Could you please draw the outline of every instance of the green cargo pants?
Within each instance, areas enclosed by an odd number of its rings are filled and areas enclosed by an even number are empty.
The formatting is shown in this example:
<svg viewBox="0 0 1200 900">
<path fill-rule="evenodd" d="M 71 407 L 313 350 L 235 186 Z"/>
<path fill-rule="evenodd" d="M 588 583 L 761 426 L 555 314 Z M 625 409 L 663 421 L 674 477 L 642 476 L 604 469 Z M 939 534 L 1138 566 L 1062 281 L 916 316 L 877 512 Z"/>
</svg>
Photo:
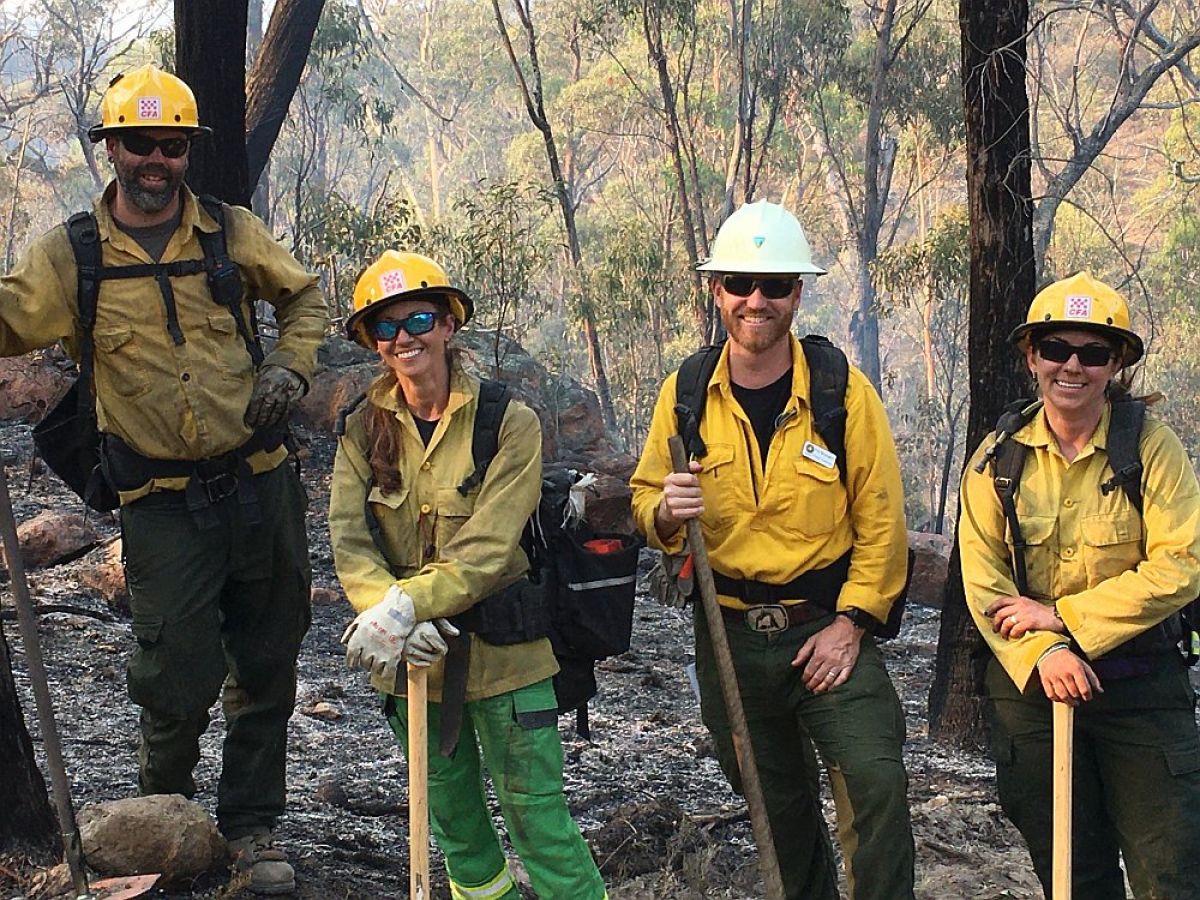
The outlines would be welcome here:
<svg viewBox="0 0 1200 900">
<path fill-rule="evenodd" d="M 838 900 L 836 866 L 819 799 L 819 777 L 813 745 L 826 765 L 837 810 L 839 840 L 844 852 L 850 896 L 855 900 L 910 900 L 914 895 L 914 846 L 907 804 L 907 778 L 902 759 L 905 730 L 902 710 L 876 644 L 865 635 L 853 673 L 845 684 L 825 694 L 812 694 L 790 663 L 804 641 L 832 621 L 833 614 L 771 636 L 751 631 L 740 617 L 724 618 L 787 897 L 791 900 Z M 696 659 L 703 721 L 713 736 L 721 766 L 736 792 L 743 789 L 703 608 L 695 604 Z"/>
<path fill-rule="evenodd" d="M 209 709 L 221 694 L 227 727 L 217 797 L 217 821 L 226 838 L 235 839 L 263 826 L 272 827 L 284 810 L 287 724 L 295 702 L 297 655 L 311 620 L 310 593 L 311 576 L 304 520 L 306 500 L 296 472 L 287 463 L 253 478 L 262 518 L 257 525 L 244 524 L 236 494 L 216 504 L 220 526 L 199 531 L 180 492 L 157 492 L 121 508 L 125 563 L 137 646 L 127 669 L 130 698 L 142 707 L 139 787 L 142 794 L 179 793 L 189 798 L 196 792 L 192 774 L 199 757 L 199 739 L 209 724 Z"/>
<path fill-rule="evenodd" d="M 606 890 L 589 849 L 567 807 L 564 794 L 562 748 L 557 726 L 556 700 L 551 679 L 547 679 L 529 686 L 465 705 L 458 745 L 449 760 L 439 754 L 441 704 L 428 705 L 429 799 L 432 832 L 445 857 L 454 899 L 483 898 L 490 900 L 515 900 L 521 896 L 508 874 L 506 861 L 485 800 L 479 749 L 491 775 L 511 843 L 524 864 L 536 895 L 544 900 L 603 900 Z M 384 706 L 391 727 L 407 754 L 407 707 L 404 697 L 387 697 Z"/>
<path fill-rule="evenodd" d="M 1103 692 L 1076 709 L 1073 781 L 1073 896 L 1090 900 L 1124 900 L 1126 893 L 1118 858 L 1123 857 L 1130 884 L 1138 900 L 1200 900 L 1200 740 L 1195 719 L 1193 694 L 1183 662 L 1175 653 L 1160 657 L 1151 673 L 1131 678 L 1102 680 Z M 1002 807 L 1024 838 L 1048 899 L 1051 895 L 1052 851 L 1052 709 L 1038 682 L 1023 696 L 996 660 L 991 659 L 985 678 L 992 746 Z"/>
</svg>

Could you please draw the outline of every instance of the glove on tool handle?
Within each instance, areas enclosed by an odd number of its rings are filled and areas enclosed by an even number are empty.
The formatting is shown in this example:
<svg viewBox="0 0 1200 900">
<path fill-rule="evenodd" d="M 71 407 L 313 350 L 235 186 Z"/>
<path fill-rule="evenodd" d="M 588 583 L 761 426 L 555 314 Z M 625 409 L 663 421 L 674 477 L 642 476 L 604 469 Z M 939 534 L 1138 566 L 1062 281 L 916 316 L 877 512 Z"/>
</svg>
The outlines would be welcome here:
<svg viewBox="0 0 1200 900">
<path fill-rule="evenodd" d="M 699 519 L 693 518 L 686 521 L 688 548 L 691 554 L 712 644 L 724 701 L 730 725 L 765 888 L 767 900 L 784 900 L 783 883 L 757 767 L 752 748 L 731 653 Z M 668 440 L 674 472 L 686 474 L 690 471 L 683 439 L 676 434 Z"/>
</svg>

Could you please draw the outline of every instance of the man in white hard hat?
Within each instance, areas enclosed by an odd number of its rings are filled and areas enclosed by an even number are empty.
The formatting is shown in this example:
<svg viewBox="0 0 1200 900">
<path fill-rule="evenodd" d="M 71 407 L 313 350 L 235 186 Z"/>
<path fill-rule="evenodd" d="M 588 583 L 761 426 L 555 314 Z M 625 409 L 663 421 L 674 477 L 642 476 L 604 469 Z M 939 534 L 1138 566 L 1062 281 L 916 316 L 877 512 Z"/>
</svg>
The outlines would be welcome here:
<svg viewBox="0 0 1200 900">
<path fill-rule="evenodd" d="M 781 206 L 762 201 L 742 206 L 722 225 L 704 270 L 729 338 L 722 348 L 698 352 L 665 381 L 642 456 L 632 480 L 634 516 L 651 545 L 670 555 L 686 554 L 684 522 L 699 517 L 714 573 L 723 620 L 730 644 L 787 896 L 807 900 L 835 900 L 839 896 L 833 851 L 821 811 L 816 751 L 824 760 L 833 789 L 850 895 L 855 900 L 894 900 L 913 897 L 913 846 L 901 750 L 905 735 L 903 713 L 873 636 L 884 632 L 905 581 L 906 539 L 899 465 L 883 405 L 868 379 L 825 339 L 796 340 L 790 330 L 805 278 L 821 274 L 798 220 Z M 696 661 L 704 722 L 714 737 L 721 766 L 737 791 L 742 784 L 701 603 L 695 603 Z M 673 474 L 667 441 L 676 431 L 684 437 L 692 458 L 689 474 Z"/>
</svg>

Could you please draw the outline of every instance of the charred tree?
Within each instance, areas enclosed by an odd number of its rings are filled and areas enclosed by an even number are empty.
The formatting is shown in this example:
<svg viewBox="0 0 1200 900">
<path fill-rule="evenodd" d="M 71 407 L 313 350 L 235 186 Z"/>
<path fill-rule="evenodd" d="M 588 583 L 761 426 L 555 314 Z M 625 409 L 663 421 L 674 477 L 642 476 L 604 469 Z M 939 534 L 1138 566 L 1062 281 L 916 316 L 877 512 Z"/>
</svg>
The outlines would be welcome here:
<svg viewBox="0 0 1200 900">
<path fill-rule="evenodd" d="M 248 179 L 251 186 L 257 185 L 278 136 L 305 67 L 325 0 L 277 0 L 248 81 L 245 124 Z"/>
<path fill-rule="evenodd" d="M 250 207 L 251 187 L 248 172 L 246 137 L 246 50 L 248 15 L 248 0 L 211 0 L 205 3 L 174 0 L 174 15 L 176 31 L 176 74 L 190 86 L 196 95 L 200 121 L 214 130 L 211 137 L 198 140 L 191 153 L 187 181 L 194 192 L 211 194 L 228 203 Z"/>
<path fill-rule="evenodd" d="M 960 0 L 961 72 L 966 129 L 970 259 L 968 359 L 970 390 L 967 443 L 972 452 L 992 429 L 1005 403 L 1028 392 L 1027 378 L 1006 338 L 1022 320 L 1034 293 L 1036 268 L 1033 254 L 1029 104 L 1026 82 L 1026 39 L 1029 11 L 1028 0 Z M 939 739 L 962 745 L 979 745 L 983 738 L 982 706 L 977 689 L 979 669 L 986 661 L 986 650 L 966 608 L 958 551 L 955 547 L 946 584 L 933 682 L 929 694 L 930 733 Z"/>
<path fill-rule="evenodd" d="M 61 858 L 62 850 L 58 824 L 49 801 L 45 783 L 37 767 L 32 743 L 27 729 L 14 682 L 8 644 L 0 627 L 0 760 L 4 761 L 0 768 L 0 809 L 6 811 L 0 817 L 0 852 L 21 856 L 39 864 L 50 864 Z"/>
</svg>

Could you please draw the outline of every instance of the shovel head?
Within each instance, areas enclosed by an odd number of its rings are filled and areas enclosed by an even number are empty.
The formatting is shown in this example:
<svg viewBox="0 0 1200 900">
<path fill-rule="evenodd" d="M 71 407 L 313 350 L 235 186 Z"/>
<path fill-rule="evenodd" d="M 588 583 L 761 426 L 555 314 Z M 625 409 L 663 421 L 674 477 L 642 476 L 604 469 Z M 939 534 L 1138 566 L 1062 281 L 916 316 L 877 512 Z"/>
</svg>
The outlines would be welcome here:
<svg viewBox="0 0 1200 900">
<path fill-rule="evenodd" d="M 160 873 L 113 877 L 91 882 L 88 896 L 89 900 L 128 900 L 142 896 L 151 890 L 161 877 Z"/>
</svg>

